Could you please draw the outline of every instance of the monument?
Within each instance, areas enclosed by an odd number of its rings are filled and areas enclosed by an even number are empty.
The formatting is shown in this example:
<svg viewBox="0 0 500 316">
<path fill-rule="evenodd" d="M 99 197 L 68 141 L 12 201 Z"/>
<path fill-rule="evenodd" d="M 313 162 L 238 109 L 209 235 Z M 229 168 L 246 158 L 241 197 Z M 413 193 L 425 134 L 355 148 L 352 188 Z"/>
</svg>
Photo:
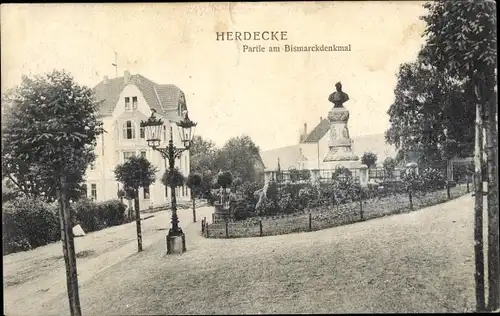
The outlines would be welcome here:
<svg viewBox="0 0 500 316">
<path fill-rule="evenodd" d="M 342 91 L 342 86 L 339 81 L 336 85 L 336 91 L 330 94 L 328 100 L 334 104 L 333 108 L 328 112 L 328 119 L 330 122 L 330 130 L 328 146 L 329 150 L 324 158 L 323 162 L 327 163 L 331 163 L 333 168 L 340 165 L 349 168 L 354 168 L 360 165 L 358 156 L 353 153 L 352 146 L 352 141 L 349 135 L 349 132 L 347 124 L 349 119 L 349 111 L 342 105 L 349 100 L 348 94 Z"/>
</svg>

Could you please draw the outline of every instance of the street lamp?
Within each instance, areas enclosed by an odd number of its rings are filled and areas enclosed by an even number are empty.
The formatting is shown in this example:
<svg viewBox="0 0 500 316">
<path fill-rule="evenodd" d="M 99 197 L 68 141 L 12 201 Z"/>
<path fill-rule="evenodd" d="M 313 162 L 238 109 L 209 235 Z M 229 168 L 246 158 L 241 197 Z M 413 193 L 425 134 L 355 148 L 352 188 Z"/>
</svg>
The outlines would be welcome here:
<svg viewBox="0 0 500 316">
<path fill-rule="evenodd" d="M 181 157 L 182 152 L 190 148 L 194 134 L 194 130 L 197 124 L 189 119 L 187 111 L 184 112 L 184 117 L 181 121 L 176 122 L 180 135 L 181 140 L 184 147 L 180 148 L 175 147 L 173 143 L 173 138 L 172 125 L 170 125 L 170 138 L 168 144 L 165 148 L 160 148 L 161 140 L 160 134 L 164 123 L 161 119 L 155 117 L 156 110 L 152 110 L 153 112 L 146 122 L 141 120 L 140 127 L 145 129 L 146 139 L 149 147 L 159 152 L 164 159 L 168 159 L 170 172 L 173 174 L 175 167 L 175 159 Z M 171 205 L 172 215 L 171 220 L 172 226 L 168 233 L 166 238 L 167 246 L 167 254 L 171 254 L 174 245 L 173 243 L 176 237 L 182 237 L 182 252 L 186 252 L 185 235 L 178 224 L 177 207 L 176 195 L 175 194 L 176 184 L 174 181 L 170 181 L 171 195 Z"/>
</svg>

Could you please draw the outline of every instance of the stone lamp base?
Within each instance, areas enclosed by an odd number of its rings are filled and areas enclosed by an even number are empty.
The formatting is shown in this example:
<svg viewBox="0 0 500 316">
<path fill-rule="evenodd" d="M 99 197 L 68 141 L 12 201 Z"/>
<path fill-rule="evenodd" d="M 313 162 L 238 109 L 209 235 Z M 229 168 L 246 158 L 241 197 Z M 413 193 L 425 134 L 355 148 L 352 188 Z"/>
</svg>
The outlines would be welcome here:
<svg viewBox="0 0 500 316">
<path fill-rule="evenodd" d="M 167 255 L 169 254 L 182 253 L 186 252 L 186 244 L 185 235 L 179 227 L 178 231 L 175 232 L 170 229 L 169 232 L 166 237 L 167 251 Z"/>
</svg>

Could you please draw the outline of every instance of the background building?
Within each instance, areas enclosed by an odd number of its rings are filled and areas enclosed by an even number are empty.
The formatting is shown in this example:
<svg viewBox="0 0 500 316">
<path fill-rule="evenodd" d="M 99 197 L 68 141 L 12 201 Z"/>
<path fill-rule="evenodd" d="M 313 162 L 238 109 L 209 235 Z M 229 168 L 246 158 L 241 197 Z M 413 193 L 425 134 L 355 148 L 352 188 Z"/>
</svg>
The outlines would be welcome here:
<svg viewBox="0 0 500 316">
<path fill-rule="evenodd" d="M 261 151 L 261 156 L 265 166 L 265 171 L 271 171 L 277 168 L 278 157 L 280 161 L 280 169 L 285 170 L 290 168 L 303 169 L 331 169 L 331 163 L 324 163 L 323 161 L 329 149 L 328 146 L 330 123 L 328 119 L 320 118 L 318 125 L 309 133 L 306 123 L 300 133 L 298 144 L 264 151 Z M 390 157 L 395 158 L 397 153 L 396 148 L 386 143 L 384 133 L 364 136 L 352 137 L 353 143 L 352 147 L 354 152 L 360 157 L 366 152 L 374 152 L 377 156 L 377 166 L 381 166 L 385 158 Z"/>
<path fill-rule="evenodd" d="M 87 191 L 88 196 L 98 201 L 116 198 L 121 185 L 115 179 L 114 170 L 117 165 L 122 163 L 129 157 L 135 155 L 142 155 L 159 169 L 156 182 L 148 188 L 141 189 L 139 193 L 140 204 L 145 207 L 165 205 L 170 199 L 170 189 L 164 186 L 160 180 L 168 165 L 167 161 L 163 159 L 159 152 L 153 151 L 146 142 L 144 129 L 140 128 L 140 121 L 148 119 L 153 109 L 157 111 L 156 116 L 164 121 L 161 147 L 166 146 L 170 137 L 170 124 L 172 124 L 173 137 L 175 146 L 182 147 L 177 126 L 172 123 L 181 120 L 182 111 L 188 110 L 184 93 L 177 86 L 170 84 L 159 85 L 139 74 L 132 75 L 126 70 L 123 77 L 110 79 L 106 76 L 94 89 L 96 97 L 100 104 L 99 113 L 102 120 L 105 133 L 99 136 L 96 151 L 96 160 L 86 173 Z M 189 173 L 190 167 L 189 151 L 184 151 L 175 164 L 186 177 Z M 188 187 L 179 187 L 176 196 L 181 200 L 190 198 Z"/>
</svg>

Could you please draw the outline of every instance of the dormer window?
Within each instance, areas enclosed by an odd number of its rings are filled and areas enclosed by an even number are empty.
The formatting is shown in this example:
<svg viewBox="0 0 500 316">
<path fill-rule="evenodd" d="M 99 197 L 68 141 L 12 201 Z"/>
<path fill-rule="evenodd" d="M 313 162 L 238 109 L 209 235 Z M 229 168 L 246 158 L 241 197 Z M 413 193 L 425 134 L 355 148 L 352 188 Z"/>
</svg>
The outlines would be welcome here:
<svg viewBox="0 0 500 316">
<path fill-rule="evenodd" d="M 130 99 L 129 97 L 125 97 L 125 109 L 126 111 L 130 111 Z"/>
<path fill-rule="evenodd" d="M 133 96 L 135 97 L 132 97 L 132 109 L 133 111 L 137 110 L 137 104 L 138 102 L 137 97 Z"/>
<path fill-rule="evenodd" d="M 145 129 L 144 127 L 140 127 L 140 138 L 143 139 L 145 138 Z"/>
<path fill-rule="evenodd" d="M 126 139 L 135 139 L 135 126 L 134 122 L 130 121 L 126 121 L 123 125 L 123 138 Z"/>
</svg>

